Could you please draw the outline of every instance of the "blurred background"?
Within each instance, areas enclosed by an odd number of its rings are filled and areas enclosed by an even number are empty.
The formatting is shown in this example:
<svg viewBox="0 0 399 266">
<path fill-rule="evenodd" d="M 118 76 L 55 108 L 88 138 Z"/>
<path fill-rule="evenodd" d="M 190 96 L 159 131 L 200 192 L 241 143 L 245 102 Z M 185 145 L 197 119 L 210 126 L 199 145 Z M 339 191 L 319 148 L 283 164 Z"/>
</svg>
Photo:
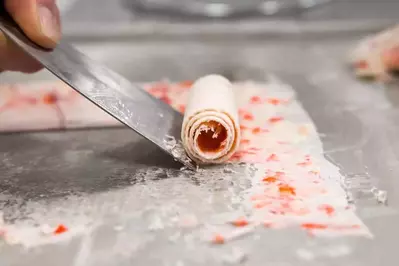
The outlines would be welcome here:
<svg viewBox="0 0 399 266">
<path fill-rule="evenodd" d="M 326 41 L 326 45 L 340 46 L 340 51 L 328 51 L 324 47 L 324 55 L 345 65 L 349 51 L 365 36 L 379 32 L 396 23 L 398 19 L 399 1 L 392 0 L 260 0 L 136 0 L 58 0 L 62 13 L 64 37 L 90 56 L 101 61 L 121 74 L 133 80 L 148 81 L 161 79 L 166 77 L 179 80 L 195 79 L 202 75 L 215 71 L 233 78 L 233 71 L 237 77 L 237 69 L 247 69 L 251 67 L 264 71 L 272 71 L 282 69 L 287 72 L 292 66 L 297 73 L 303 71 L 293 64 L 281 66 L 281 54 L 285 52 L 285 60 L 301 61 L 298 56 L 305 57 L 303 47 L 313 54 L 318 41 Z M 44 75 L 48 78 L 52 77 L 42 72 L 35 76 L 18 75 L 17 80 L 43 79 Z M 16 76 L 8 73 L 4 78 L 14 77 L 9 81 L 13 82 Z"/>
<path fill-rule="evenodd" d="M 397 12 L 399 8 L 399 1 L 391 0 L 265 0 L 248 0 L 244 1 L 238 0 L 128 0 L 117 0 L 113 1 L 101 0 L 58 0 L 61 8 L 64 12 L 68 14 L 67 18 L 73 19 L 76 22 L 102 22 L 106 21 L 110 23 L 125 22 L 151 18 L 157 20 L 166 19 L 171 20 L 192 19 L 239 18 L 260 19 L 277 19 L 322 20 L 351 20 L 374 19 L 395 20 L 397 17 Z"/>
</svg>

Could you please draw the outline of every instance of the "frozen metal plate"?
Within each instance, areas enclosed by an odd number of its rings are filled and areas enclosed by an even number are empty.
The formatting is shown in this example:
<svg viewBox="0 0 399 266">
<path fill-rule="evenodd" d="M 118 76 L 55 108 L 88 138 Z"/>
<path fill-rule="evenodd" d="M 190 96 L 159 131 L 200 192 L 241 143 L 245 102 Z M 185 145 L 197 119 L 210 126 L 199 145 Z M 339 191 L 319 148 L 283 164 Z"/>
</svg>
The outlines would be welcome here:
<svg viewBox="0 0 399 266">
<path fill-rule="evenodd" d="M 153 214 L 148 206 L 169 206 L 173 215 L 179 213 L 176 203 L 203 214 L 211 208 L 218 210 L 224 203 L 223 193 L 227 192 L 240 180 L 241 170 L 238 166 L 231 180 L 206 178 L 198 180 L 178 171 L 178 166 L 169 161 L 152 146 L 128 130 L 95 130 L 9 135 L 0 135 L 0 188 L 3 193 L 0 199 L 0 205 L 8 221 L 32 215 L 26 206 L 31 203 L 39 208 L 58 209 L 56 204 L 73 195 L 79 195 L 82 203 L 89 203 L 88 208 L 94 211 L 101 210 L 111 214 L 100 221 L 101 227 L 67 243 L 47 245 L 28 252 L 17 246 L 6 246 L 0 250 L 0 256 L 4 265 L 26 265 L 27 263 L 41 265 L 95 265 L 99 266 L 140 264 L 157 265 L 224 265 L 235 262 L 221 260 L 226 256 L 235 257 L 231 249 L 237 247 L 247 251 L 245 265 L 262 265 L 266 264 L 283 266 L 302 265 L 395 265 L 397 259 L 396 230 L 399 219 L 399 198 L 396 192 L 399 188 L 399 141 L 399 92 L 394 88 L 387 88 L 379 84 L 358 82 L 351 74 L 344 63 L 347 53 L 362 36 L 377 29 L 339 33 L 339 27 L 332 36 L 329 32 L 308 35 L 304 32 L 292 35 L 290 31 L 268 35 L 259 34 L 256 27 L 250 39 L 243 29 L 235 32 L 232 26 L 219 28 L 216 34 L 192 34 L 185 38 L 172 38 L 184 35 L 173 27 L 155 34 L 148 27 L 115 39 L 104 33 L 100 42 L 81 42 L 84 38 L 69 36 L 80 50 L 99 60 L 112 69 L 133 81 L 152 81 L 168 78 L 173 81 L 193 79 L 208 73 L 219 73 L 233 80 L 264 80 L 268 72 L 276 73 L 293 86 L 301 103 L 312 118 L 321 136 L 326 156 L 339 167 L 346 180 L 360 184 L 353 192 L 358 214 L 376 237 L 372 240 L 353 237 L 334 239 L 309 238 L 297 231 L 266 230 L 255 239 L 249 237 L 227 245 L 214 248 L 207 245 L 189 245 L 174 242 L 165 235 L 165 231 L 172 234 L 172 229 L 147 231 Z M 131 212 L 145 213 L 140 217 L 126 217 L 126 227 L 134 232 L 134 237 L 118 230 L 120 225 L 108 217 L 125 214 L 118 212 L 122 205 Z M 9 74 L 2 76 L 2 81 L 38 80 L 49 77 L 44 71 L 33 76 Z M 376 201 L 371 192 L 376 189 L 388 191 L 389 198 L 387 206 Z M 144 179 L 142 173 L 153 168 L 160 169 L 159 174 L 150 179 Z M 302 256 L 304 246 L 312 249 L 311 256 Z M 115 254 L 103 260 L 98 260 L 107 250 Z M 214 193 L 213 202 L 209 204 L 203 196 Z M 192 236 L 185 231 L 180 236 L 188 240 Z M 122 193 L 125 189 L 135 192 L 128 195 Z M 213 31 L 204 27 L 205 33 Z M 139 39 L 144 35 L 151 38 Z M 120 245 L 121 241 L 130 245 Z"/>
</svg>

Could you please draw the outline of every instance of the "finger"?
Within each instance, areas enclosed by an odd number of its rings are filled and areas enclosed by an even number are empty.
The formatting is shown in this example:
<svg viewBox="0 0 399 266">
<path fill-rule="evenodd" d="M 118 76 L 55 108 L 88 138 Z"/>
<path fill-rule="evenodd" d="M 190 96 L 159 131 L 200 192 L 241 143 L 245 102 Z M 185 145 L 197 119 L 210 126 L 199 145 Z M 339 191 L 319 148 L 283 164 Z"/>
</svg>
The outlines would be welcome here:
<svg viewBox="0 0 399 266">
<path fill-rule="evenodd" d="M 59 11 L 55 3 L 55 0 L 5 0 L 5 5 L 6 9 L 27 35 L 33 41 L 46 48 L 53 48 L 59 40 L 60 36 L 60 22 Z M 24 53 L 20 48 L 15 46 L 12 42 L 8 40 L 0 33 L 0 68 L 8 70 L 30 73 L 36 72 L 42 68 L 41 64 Z"/>
<path fill-rule="evenodd" d="M 23 30 L 30 39 L 40 45 L 46 48 L 54 48 L 59 40 L 61 35 L 60 24 L 60 13 L 54 0 L 5 0 L 5 6 L 7 10 L 13 18 Z"/>
<path fill-rule="evenodd" d="M 12 41 L 8 39 L 0 32 L 0 71 L 5 70 L 18 71 L 26 73 L 34 73 L 42 68 L 41 64 L 29 56 L 18 47 L 12 43 Z"/>
</svg>

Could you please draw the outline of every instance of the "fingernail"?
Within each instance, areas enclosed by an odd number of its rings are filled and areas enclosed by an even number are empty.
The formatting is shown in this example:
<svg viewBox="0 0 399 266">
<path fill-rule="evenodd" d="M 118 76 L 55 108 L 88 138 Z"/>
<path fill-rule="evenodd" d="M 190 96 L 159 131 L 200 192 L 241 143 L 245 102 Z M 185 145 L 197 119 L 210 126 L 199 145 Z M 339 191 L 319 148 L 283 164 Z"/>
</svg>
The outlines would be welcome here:
<svg viewBox="0 0 399 266">
<path fill-rule="evenodd" d="M 60 34 L 60 29 L 59 24 L 57 18 L 50 8 L 44 5 L 39 5 L 38 10 L 39 17 L 41 26 L 41 30 L 43 34 L 55 41 L 57 40 Z"/>
</svg>

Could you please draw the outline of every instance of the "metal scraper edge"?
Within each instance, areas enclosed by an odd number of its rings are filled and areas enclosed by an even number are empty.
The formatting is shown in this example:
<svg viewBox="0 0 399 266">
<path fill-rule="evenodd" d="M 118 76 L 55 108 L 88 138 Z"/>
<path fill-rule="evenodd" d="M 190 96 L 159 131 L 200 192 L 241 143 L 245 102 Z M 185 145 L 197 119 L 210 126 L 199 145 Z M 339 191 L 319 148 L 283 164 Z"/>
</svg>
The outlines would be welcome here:
<svg viewBox="0 0 399 266">
<path fill-rule="evenodd" d="M 47 69 L 79 93 L 118 120 L 155 144 L 190 169 L 195 170 L 197 165 L 186 154 L 182 145 L 180 132 L 183 121 L 183 116 L 167 104 L 149 94 L 139 85 L 133 84 L 118 74 L 94 61 L 67 44 L 61 41 L 53 51 L 42 48 L 30 41 L 16 24 L 8 18 L 4 18 L 4 12 L 0 18 L 0 30 L 17 45 L 42 64 Z"/>
</svg>

